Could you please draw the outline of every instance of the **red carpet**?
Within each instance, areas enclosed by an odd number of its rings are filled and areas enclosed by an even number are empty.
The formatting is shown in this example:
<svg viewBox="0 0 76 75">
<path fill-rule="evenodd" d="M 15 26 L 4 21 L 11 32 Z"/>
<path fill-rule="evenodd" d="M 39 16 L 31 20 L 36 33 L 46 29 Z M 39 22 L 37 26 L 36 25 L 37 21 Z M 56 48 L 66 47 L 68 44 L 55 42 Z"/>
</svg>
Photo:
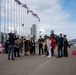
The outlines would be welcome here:
<svg viewBox="0 0 76 75">
<path fill-rule="evenodd" d="M 76 50 L 73 50 L 72 53 L 73 56 L 76 56 Z"/>
</svg>

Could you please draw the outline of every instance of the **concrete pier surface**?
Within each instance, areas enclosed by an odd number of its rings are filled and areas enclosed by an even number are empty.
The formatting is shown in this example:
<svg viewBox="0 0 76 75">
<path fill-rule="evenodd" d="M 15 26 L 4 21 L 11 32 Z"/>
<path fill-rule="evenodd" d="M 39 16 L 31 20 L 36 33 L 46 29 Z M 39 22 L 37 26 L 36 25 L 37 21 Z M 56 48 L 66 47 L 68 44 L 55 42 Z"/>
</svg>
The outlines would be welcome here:
<svg viewBox="0 0 76 75">
<path fill-rule="evenodd" d="M 7 54 L 0 54 L 0 75 L 76 75 L 76 56 L 72 56 L 72 54 L 71 56 L 72 50 L 76 50 L 76 46 L 71 46 L 73 47 L 69 48 L 68 49 L 69 56 L 68 57 L 56 58 L 57 54 L 57 48 L 55 51 L 55 56 L 54 56 L 50 58 L 46 57 L 42 57 L 42 56 L 37 54 L 33 56 L 34 55 L 30 56 L 23 56 L 23 55 L 20 57 L 14 58 L 17 60 L 7 60 Z M 38 54 L 38 47 L 36 50 Z"/>
</svg>

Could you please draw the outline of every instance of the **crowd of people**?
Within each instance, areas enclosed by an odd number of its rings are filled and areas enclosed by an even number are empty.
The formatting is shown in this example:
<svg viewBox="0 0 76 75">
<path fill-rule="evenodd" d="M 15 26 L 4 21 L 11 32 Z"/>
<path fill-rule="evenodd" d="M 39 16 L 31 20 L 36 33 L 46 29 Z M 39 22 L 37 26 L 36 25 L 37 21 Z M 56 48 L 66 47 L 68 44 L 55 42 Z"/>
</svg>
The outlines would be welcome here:
<svg viewBox="0 0 76 75">
<path fill-rule="evenodd" d="M 39 55 L 45 56 L 49 57 L 54 56 L 54 51 L 57 46 L 58 56 L 55 58 L 61 58 L 62 56 L 67 57 L 68 57 L 68 47 L 70 47 L 68 41 L 66 37 L 68 36 L 64 35 L 63 34 L 63 37 L 61 33 L 56 41 L 53 36 L 47 36 L 46 40 L 45 38 L 44 40 L 41 35 L 38 41 L 39 43 Z M 41 55 L 41 53 L 42 53 L 42 54 Z"/>
<path fill-rule="evenodd" d="M 30 55 L 34 55 L 35 53 L 35 41 L 33 37 L 27 40 L 26 38 L 17 36 L 14 34 L 10 33 L 9 35 L 8 44 L 6 44 L 5 42 L 5 49 L 8 50 L 8 59 L 9 61 L 11 57 L 12 60 L 15 60 L 14 56 L 15 57 L 20 57 L 21 53 L 23 53 L 24 50 L 24 55 L 26 56 Z M 29 51 L 29 55 L 28 53 Z M 8 48 L 7 46 L 8 45 Z M 10 55 L 11 55 L 11 56 L 10 57 Z"/>
<path fill-rule="evenodd" d="M 11 60 L 9 59 L 14 60 L 15 60 L 16 57 L 20 57 L 23 52 L 24 52 L 25 57 L 26 56 L 35 55 L 37 54 L 36 52 L 36 43 L 38 43 L 39 47 L 39 53 L 38 54 L 41 55 L 43 56 L 41 57 L 47 56 L 45 57 L 50 57 L 54 56 L 55 52 L 53 51 L 57 49 L 54 48 L 57 48 L 58 54 L 59 55 L 55 58 L 60 58 L 64 56 L 64 57 L 68 57 L 68 50 L 67 50 L 69 46 L 67 38 L 66 37 L 68 36 L 64 35 L 62 37 L 62 34 L 60 34 L 57 40 L 53 38 L 55 37 L 51 36 L 47 36 L 44 40 L 44 37 L 43 39 L 41 35 L 40 38 L 39 37 L 38 42 L 35 42 L 35 38 L 33 37 L 31 37 L 31 38 L 27 40 L 26 38 L 22 37 L 19 36 L 14 34 L 15 33 L 9 33 L 9 37 L 7 41 L 6 41 L 4 46 L 5 48 L 5 50 L 8 55 L 8 60 Z"/>
</svg>

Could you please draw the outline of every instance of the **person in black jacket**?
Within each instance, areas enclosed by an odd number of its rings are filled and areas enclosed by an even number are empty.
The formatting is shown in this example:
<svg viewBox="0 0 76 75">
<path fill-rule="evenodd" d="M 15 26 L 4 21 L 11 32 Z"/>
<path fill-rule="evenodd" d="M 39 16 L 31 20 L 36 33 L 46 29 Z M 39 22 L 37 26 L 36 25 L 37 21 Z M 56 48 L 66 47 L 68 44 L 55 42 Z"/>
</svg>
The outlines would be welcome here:
<svg viewBox="0 0 76 75">
<path fill-rule="evenodd" d="M 62 56 L 62 52 L 63 42 L 63 38 L 61 33 L 57 41 L 58 47 L 58 54 L 57 58 L 63 57 Z"/>
<path fill-rule="evenodd" d="M 8 52 L 8 60 L 10 60 L 10 53 L 11 55 L 11 59 L 14 60 L 15 60 L 14 57 L 14 47 L 15 39 L 13 35 L 13 33 L 9 33 L 9 37 L 8 42 L 9 40 Z"/>
<path fill-rule="evenodd" d="M 26 40 L 24 40 L 24 44 L 25 54 L 23 55 L 28 56 L 28 52 L 30 48 L 28 47 L 30 47 L 29 44 L 29 40 L 24 39 Z"/>
<path fill-rule="evenodd" d="M 39 55 L 41 55 L 41 51 L 43 56 L 43 39 L 41 35 L 38 41 L 39 43 Z"/>
<path fill-rule="evenodd" d="M 33 37 L 32 36 L 30 43 L 31 45 L 30 54 L 35 54 L 35 41 Z"/>
</svg>

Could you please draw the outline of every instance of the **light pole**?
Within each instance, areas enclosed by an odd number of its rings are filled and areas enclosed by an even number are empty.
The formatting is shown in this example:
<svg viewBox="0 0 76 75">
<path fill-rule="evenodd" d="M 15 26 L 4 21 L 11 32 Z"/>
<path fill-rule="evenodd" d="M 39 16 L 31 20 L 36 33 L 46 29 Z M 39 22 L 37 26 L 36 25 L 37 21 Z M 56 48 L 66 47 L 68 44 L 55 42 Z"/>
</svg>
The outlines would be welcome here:
<svg viewBox="0 0 76 75">
<path fill-rule="evenodd" d="M 6 0 L 4 0 L 4 38 L 3 42 L 7 41 L 6 40 Z"/>
<path fill-rule="evenodd" d="M 39 36 L 41 36 L 41 31 L 39 31 Z"/>
<path fill-rule="evenodd" d="M 21 31 L 23 37 L 23 30 L 24 24 L 22 24 L 22 26 Z"/>
<path fill-rule="evenodd" d="M 11 23 L 10 28 L 12 33 L 12 0 L 10 2 L 11 6 L 10 4 L 11 9 L 10 11 L 11 15 L 10 13 Z"/>
</svg>

